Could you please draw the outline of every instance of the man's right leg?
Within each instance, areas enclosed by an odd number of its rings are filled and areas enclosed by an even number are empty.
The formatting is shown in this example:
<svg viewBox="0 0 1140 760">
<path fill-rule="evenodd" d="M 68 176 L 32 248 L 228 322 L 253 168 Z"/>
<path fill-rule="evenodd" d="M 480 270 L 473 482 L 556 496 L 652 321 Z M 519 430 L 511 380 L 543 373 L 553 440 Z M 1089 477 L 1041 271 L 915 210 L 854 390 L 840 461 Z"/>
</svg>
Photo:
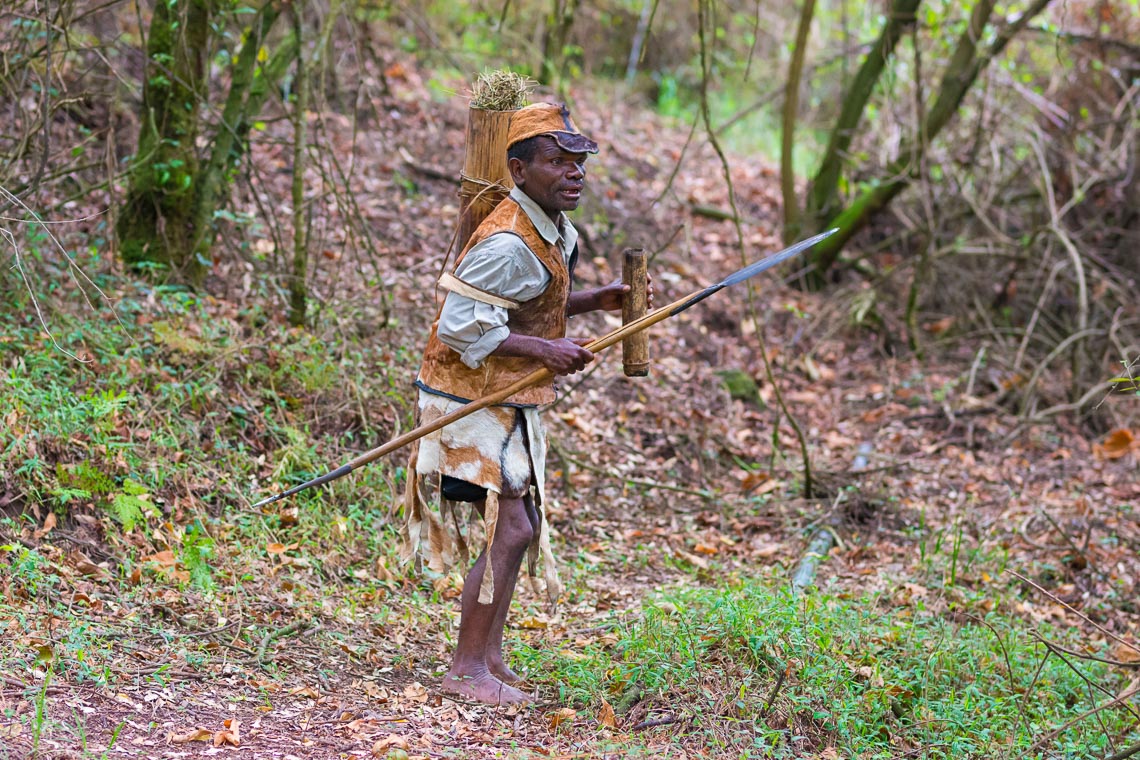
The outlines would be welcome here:
<svg viewBox="0 0 1140 760">
<path fill-rule="evenodd" d="M 502 630 L 522 561 L 534 533 L 524 500 L 518 497 L 500 496 L 498 518 L 489 554 L 484 552 L 466 577 L 461 600 L 461 615 L 459 636 L 452 665 L 442 684 L 446 691 L 488 704 L 512 704 L 530 701 L 525 693 L 504 683 L 489 670 L 487 652 L 492 639 L 501 642 Z M 491 604 L 479 604 L 478 597 L 487 561 L 492 563 L 495 589 Z"/>
</svg>

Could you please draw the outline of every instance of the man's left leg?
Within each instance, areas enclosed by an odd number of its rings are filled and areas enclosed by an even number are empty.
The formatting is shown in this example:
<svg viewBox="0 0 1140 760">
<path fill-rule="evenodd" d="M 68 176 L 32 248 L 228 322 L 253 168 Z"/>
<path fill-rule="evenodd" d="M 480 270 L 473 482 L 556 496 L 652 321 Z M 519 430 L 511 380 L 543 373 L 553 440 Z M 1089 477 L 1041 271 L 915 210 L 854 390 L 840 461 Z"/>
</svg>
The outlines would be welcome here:
<svg viewBox="0 0 1140 760">
<path fill-rule="evenodd" d="M 506 582 L 509 584 L 496 610 L 490 632 L 486 654 L 486 662 L 490 672 L 506 684 L 517 684 L 524 680 L 507 665 L 503 655 L 503 640 L 505 625 L 519 573 L 515 571 Z M 533 536 L 537 538 L 540 528 L 540 520 L 532 495 L 528 490 L 522 498 Z M 500 582 L 496 576 L 496 583 Z"/>
</svg>

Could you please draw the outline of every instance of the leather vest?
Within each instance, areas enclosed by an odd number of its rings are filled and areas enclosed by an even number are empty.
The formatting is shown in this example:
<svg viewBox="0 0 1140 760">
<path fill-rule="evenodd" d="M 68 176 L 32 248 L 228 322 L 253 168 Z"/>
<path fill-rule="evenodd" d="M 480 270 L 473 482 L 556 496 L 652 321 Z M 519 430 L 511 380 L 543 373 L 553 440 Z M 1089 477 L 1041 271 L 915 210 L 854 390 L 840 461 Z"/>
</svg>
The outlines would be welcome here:
<svg viewBox="0 0 1140 760">
<path fill-rule="evenodd" d="M 498 204 L 476 230 L 456 261 L 456 268 L 475 245 L 495 233 L 516 234 L 545 267 L 551 278 L 547 288 L 541 295 L 508 311 L 508 327 L 511 332 L 551 340 L 565 337 L 567 303 L 570 291 L 570 274 L 557 244 L 547 243 L 518 203 L 509 197 Z M 489 355 L 478 369 L 472 369 L 462 362 L 460 354 L 438 339 L 438 314 L 432 326 L 419 375 L 420 383 L 433 390 L 465 400 L 474 400 L 504 388 L 543 366 L 541 362 L 527 357 Z M 555 399 L 554 382 L 550 382 L 520 391 L 505 400 L 503 404 L 540 405 L 552 403 Z"/>
</svg>

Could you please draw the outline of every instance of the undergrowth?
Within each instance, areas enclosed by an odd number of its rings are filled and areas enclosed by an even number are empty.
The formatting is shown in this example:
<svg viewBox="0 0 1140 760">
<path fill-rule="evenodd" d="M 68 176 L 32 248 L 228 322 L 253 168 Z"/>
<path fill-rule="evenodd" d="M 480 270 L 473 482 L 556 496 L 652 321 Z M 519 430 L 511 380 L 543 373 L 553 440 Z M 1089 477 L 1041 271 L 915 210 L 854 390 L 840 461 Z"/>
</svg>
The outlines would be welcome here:
<svg viewBox="0 0 1140 760">
<path fill-rule="evenodd" d="M 111 520 L 123 533 L 144 539 L 166 519 L 185 526 L 204 516 L 201 529 L 210 533 L 211 519 L 228 518 L 249 522 L 248 504 L 273 489 L 314 477 L 378 442 L 411 418 L 402 393 L 392 391 L 408 368 L 395 366 L 395 352 L 385 344 L 367 344 L 329 333 L 297 331 L 267 317 L 259 306 L 238 309 L 177 289 L 118 282 L 116 313 L 57 310 L 48 314 L 57 349 L 45 336 L 26 293 L 15 288 L 5 295 L 11 306 L 0 315 L 0 417 L 6 430 L 0 446 L 0 474 L 43 521 L 46 509 L 55 511 L 61 523 L 80 512 Z M 386 511 L 398 469 L 398 457 L 356 475 L 351 488 L 333 487 L 316 499 L 312 493 L 291 502 L 302 507 L 316 504 L 357 515 L 357 523 L 367 522 L 352 494 L 371 494 L 376 506 Z M 300 516 L 292 512 L 283 521 L 294 525 Z M 76 362 L 64 350 L 89 360 Z"/>
<path fill-rule="evenodd" d="M 626 714 L 617 718 L 623 731 L 670 732 L 679 746 L 713 751 L 720 757 L 980 758 L 1101 758 L 1137 737 L 1134 714 L 1120 707 L 1083 720 L 1041 746 L 1035 745 L 1049 733 L 1107 698 L 1089 685 L 1100 682 L 1114 695 L 1128 680 L 1102 663 L 1082 662 L 1080 676 L 1031 636 L 1022 621 L 992 610 L 991 603 L 935 605 L 919 598 L 817 594 L 796 597 L 770 580 L 739 579 L 719 587 L 669 590 L 648 601 L 638 619 L 621 624 L 609 638 L 574 651 L 523 647 L 519 659 L 577 708 L 600 713 L 603 702 Z M 1073 646 L 1074 633 L 1042 626 L 1037 631 L 1053 641 Z"/>
</svg>

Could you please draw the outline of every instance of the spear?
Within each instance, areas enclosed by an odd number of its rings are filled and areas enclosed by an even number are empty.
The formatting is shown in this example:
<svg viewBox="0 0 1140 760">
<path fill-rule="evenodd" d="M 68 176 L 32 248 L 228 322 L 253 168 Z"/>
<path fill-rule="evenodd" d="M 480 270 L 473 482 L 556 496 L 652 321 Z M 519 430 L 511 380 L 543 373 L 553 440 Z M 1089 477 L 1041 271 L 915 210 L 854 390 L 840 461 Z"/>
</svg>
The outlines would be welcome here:
<svg viewBox="0 0 1140 760">
<path fill-rule="evenodd" d="M 544 368 L 535 371 L 507 387 L 465 405 L 426 424 L 405 433 L 383 445 L 362 454 L 332 471 L 254 504 L 254 508 L 270 504 L 309 488 L 324 484 L 344 476 L 356 469 L 444 427 L 478 410 L 497 404 L 524 389 L 553 379 L 553 372 Z M 746 280 L 784 261 L 802 253 L 838 230 L 834 228 L 794 244 L 780 251 L 746 266 L 721 281 L 649 313 L 587 344 L 585 348 L 596 354 L 630 336 L 677 315 L 723 289 Z"/>
</svg>

